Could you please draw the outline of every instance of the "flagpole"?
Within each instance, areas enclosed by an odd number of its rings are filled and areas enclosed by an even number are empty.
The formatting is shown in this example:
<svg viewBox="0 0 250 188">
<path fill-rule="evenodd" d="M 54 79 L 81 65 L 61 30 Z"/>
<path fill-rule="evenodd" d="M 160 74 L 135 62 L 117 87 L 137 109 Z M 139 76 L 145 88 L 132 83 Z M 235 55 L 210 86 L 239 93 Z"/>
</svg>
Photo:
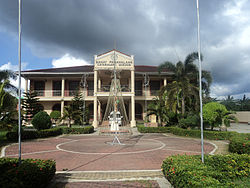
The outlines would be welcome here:
<svg viewBox="0 0 250 188">
<path fill-rule="evenodd" d="M 200 115 L 201 131 L 201 153 L 202 163 L 204 163 L 204 151 L 203 134 L 203 115 L 202 98 L 202 91 L 201 74 L 202 74 L 201 69 L 201 50 L 200 33 L 200 24 L 199 7 L 199 0 L 196 0 L 197 8 L 197 13 L 198 29 L 197 35 L 198 49 L 198 53 L 199 69 L 199 88 L 200 104 Z"/>
<path fill-rule="evenodd" d="M 18 133 L 19 155 L 19 165 L 21 165 L 21 30 L 22 25 L 21 21 L 22 11 L 21 13 L 22 7 L 22 0 L 19 0 L 19 23 L 18 32 L 19 36 L 18 49 L 19 68 L 18 75 L 19 82 L 18 89 L 18 127 Z"/>
</svg>

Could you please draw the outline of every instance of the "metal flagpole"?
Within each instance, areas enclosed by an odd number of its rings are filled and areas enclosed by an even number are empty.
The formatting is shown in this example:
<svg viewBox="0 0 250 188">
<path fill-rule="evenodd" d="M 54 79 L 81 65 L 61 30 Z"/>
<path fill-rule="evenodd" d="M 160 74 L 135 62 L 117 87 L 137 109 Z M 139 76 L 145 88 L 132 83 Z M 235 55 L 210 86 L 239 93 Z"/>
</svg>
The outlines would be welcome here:
<svg viewBox="0 0 250 188">
<path fill-rule="evenodd" d="M 197 8 L 197 13 L 198 29 L 197 39 L 198 45 L 198 53 L 199 69 L 199 87 L 200 103 L 200 115 L 201 131 L 201 151 L 202 163 L 204 163 L 204 153 L 203 136 L 203 115 L 202 98 L 202 91 L 201 74 L 202 74 L 201 69 L 201 50 L 200 33 L 200 25 L 199 8 L 199 0 L 196 0 Z"/>
<path fill-rule="evenodd" d="M 112 145 L 114 145 L 117 140 L 117 142 L 120 146 L 121 145 L 122 145 L 119 139 L 118 138 L 117 134 L 118 132 L 118 127 L 116 126 L 119 126 L 117 122 L 117 77 L 116 72 L 117 74 L 116 69 L 116 59 L 115 48 L 114 51 L 114 83 L 115 81 L 114 86 L 115 87 L 114 90 L 115 94 L 114 99 L 114 105 L 113 118 L 113 122 L 115 125 L 115 136 L 113 140 Z"/>
<path fill-rule="evenodd" d="M 18 93 L 18 126 L 19 124 L 18 132 L 19 154 L 19 166 L 21 163 L 21 37 L 22 21 L 21 17 L 22 15 L 22 0 L 19 0 L 19 31 L 19 36 L 18 51 L 19 65 L 18 80 L 19 78 Z"/>
</svg>

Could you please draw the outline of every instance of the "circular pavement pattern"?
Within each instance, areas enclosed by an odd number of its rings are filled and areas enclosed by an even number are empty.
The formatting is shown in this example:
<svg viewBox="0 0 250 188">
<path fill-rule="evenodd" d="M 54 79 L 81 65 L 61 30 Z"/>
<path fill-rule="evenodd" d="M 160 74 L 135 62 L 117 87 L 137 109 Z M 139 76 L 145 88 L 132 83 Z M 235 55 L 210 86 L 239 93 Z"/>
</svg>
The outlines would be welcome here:
<svg viewBox="0 0 250 188">
<path fill-rule="evenodd" d="M 32 158 L 51 159 L 56 161 L 56 165 L 57 171 L 67 170 L 74 171 L 91 171 L 124 170 L 159 170 L 161 167 L 162 161 L 168 156 L 179 154 L 196 155 L 200 155 L 201 146 L 200 144 L 200 140 L 173 136 L 160 134 L 144 134 L 146 135 L 126 136 L 120 136 L 119 139 L 123 145 L 111 145 L 114 138 L 113 136 L 80 135 L 72 135 L 53 138 L 42 139 L 22 142 L 22 158 Z M 16 143 L 5 148 L 3 153 L 8 157 L 18 157 L 18 146 Z M 214 145 L 205 142 L 204 147 L 205 153 L 207 154 L 214 150 Z"/>
</svg>

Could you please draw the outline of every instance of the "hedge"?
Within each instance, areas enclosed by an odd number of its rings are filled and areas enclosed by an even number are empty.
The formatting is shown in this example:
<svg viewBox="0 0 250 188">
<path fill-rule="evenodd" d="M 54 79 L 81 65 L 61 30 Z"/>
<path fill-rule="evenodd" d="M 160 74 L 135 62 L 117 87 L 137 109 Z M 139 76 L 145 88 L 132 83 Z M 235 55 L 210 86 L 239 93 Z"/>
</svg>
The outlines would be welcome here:
<svg viewBox="0 0 250 188">
<path fill-rule="evenodd" d="M 174 187 L 235 187 L 235 181 L 242 179 L 246 179 L 249 177 L 250 169 L 250 159 L 249 155 L 245 154 L 241 155 L 235 154 L 228 155 L 204 155 L 205 164 L 201 162 L 201 157 L 196 155 L 196 156 L 179 155 L 166 158 L 163 162 L 162 167 L 162 171 L 165 176 Z"/>
<path fill-rule="evenodd" d="M 51 128 L 53 129 L 49 129 L 37 131 L 33 130 L 27 131 L 22 131 L 21 134 L 21 139 L 23 140 L 30 139 L 43 138 L 52 136 L 56 136 L 62 134 L 62 132 L 61 128 Z M 13 131 L 12 132 L 8 132 L 6 135 L 7 139 L 10 141 L 17 141 L 18 139 L 18 133 Z"/>
<path fill-rule="evenodd" d="M 0 158 L 0 170 L 1 174 L 0 179 L 0 187 L 10 188 L 14 187 L 25 188 L 31 188 L 35 187 L 38 188 L 47 187 L 50 181 L 51 181 L 55 174 L 56 170 L 56 165 L 55 161 L 50 160 L 30 159 L 23 159 L 21 164 L 19 167 L 18 163 L 18 159 L 16 158 Z"/>
<path fill-rule="evenodd" d="M 201 136 L 201 134 L 200 130 L 194 130 L 184 129 L 176 127 L 150 127 L 138 126 L 138 131 L 142 133 L 172 133 L 176 135 L 183 136 L 198 138 L 202 137 Z M 236 132 L 231 132 L 213 131 L 203 131 L 203 135 L 205 139 L 218 140 L 228 140 L 233 136 L 239 134 Z"/>
<path fill-rule="evenodd" d="M 213 131 L 203 131 L 203 135 L 204 139 L 217 140 L 228 140 L 233 136 L 237 134 L 237 132 L 231 132 Z M 200 138 L 201 136 L 201 131 L 199 130 L 192 130 L 184 129 L 176 127 L 169 127 L 171 133 L 176 134 L 174 135 L 185 136 L 189 137 Z"/>
<path fill-rule="evenodd" d="M 44 138 L 52 136 L 55 136 L 63 134 L 89 134 L 94 132 L 94 127 L 92 126 L 87 126 L 85 127 L 78 128 L 74 128 L 62 127 L 63 128 L 58 127 L 50 129 L 48 129 L 37 131 L 36 130 L 24 131 L 21 132 L 21 139 L 24 140 L 29 139 Z M 14 131 L 11 131 L 6 134 L 7 139 L 10 141 L 17 141 L 18 139 L 18 133 Z"/>
<path fill-rule="evenodd" d="M 75 128 L 63 127 L 62 130 L 63 134 L 89 134 L 94 132 L 94 127 L 92 126 L 86 126 L 84 127 Z"/>
<path fill-rule="evenodd" d="M 250 134 L 246 134 L 242 133 L 236 135 L 231 138 L 230 137 L 229 151 L 233 153 L 244 154 L 250 154 Z"/>
<path fill-rule="evenodd" d="M 144 133 L 170 133 L 170 127 L 146 127 L 143 125 L 138 125 L 137 128 L 139 132 Z"/>
</svg>

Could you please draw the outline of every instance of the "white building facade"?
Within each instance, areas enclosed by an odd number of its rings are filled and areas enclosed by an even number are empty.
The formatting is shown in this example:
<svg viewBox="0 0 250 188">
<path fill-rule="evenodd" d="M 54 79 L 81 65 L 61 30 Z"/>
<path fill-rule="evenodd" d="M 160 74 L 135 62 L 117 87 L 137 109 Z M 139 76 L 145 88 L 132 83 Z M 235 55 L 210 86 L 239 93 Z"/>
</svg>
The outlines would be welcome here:
<svg viewBox="0 0 250 188">
<path fill-rule="evenodd" d="M 64 107 L 70 103 L 76 91 L 80 91 L 84 97 L 85 102 L 90 114 L 89 117 L 94 127 L 103 126 L 103 118 L 106 108 L 109 96 L 111 83 L 114 73 L 114 69 L 116 70 L 118 79 L 120 80 L 120 88 L 125 107 L 131 127 L 136 126 L 136 122 L 143 122 L 146 118 L 146 112 L 147 106 L 158 94 L 160 88 L 170 82 L 172 73 L 168 71 L 162 71 L 160 75 L 156 66 L 135 65 L 134 56 L 126 54 L 116 50 L 112 50 L 102 54 L 94 56 L 94 65 L 73 67 L 57 68 L 23 71 L 22 74 L 26 81 L 26 91 L 36 91 L 39 96 L 39 100 L 45 111 L 49 114 L 54 110 L 59 110 L 63 114 Z M 151 122 L 157 122 L 156 117 L 152 116 L 147 119 Z"/>
</svg>

